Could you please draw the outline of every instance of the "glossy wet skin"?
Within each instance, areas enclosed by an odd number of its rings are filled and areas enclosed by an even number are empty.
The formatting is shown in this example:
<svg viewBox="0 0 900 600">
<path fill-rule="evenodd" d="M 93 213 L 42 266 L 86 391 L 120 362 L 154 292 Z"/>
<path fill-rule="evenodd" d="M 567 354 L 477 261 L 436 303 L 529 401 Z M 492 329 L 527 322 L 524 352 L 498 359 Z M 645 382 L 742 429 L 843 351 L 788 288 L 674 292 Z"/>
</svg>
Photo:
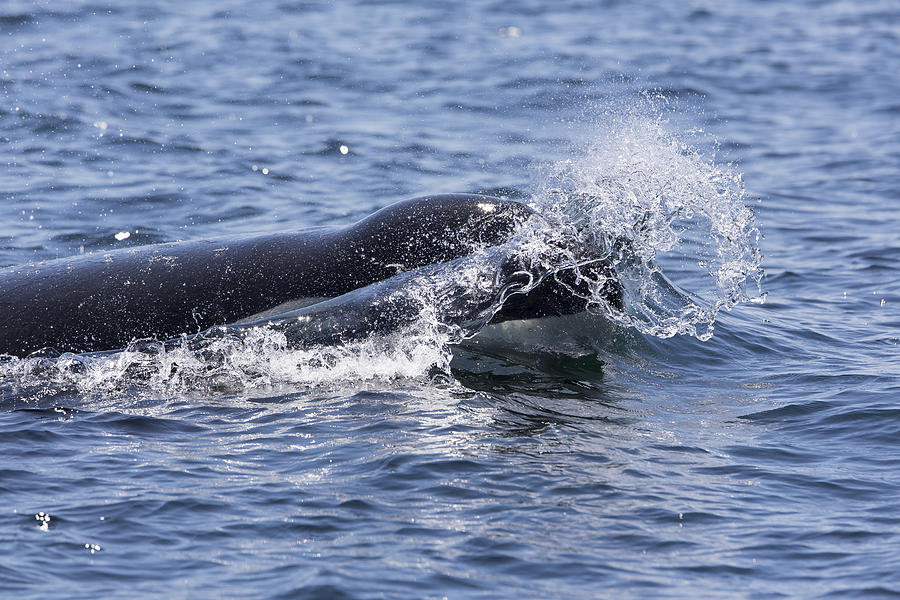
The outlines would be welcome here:
<svg viewBox="0 0 900 600">
<path fill-rule="evenodd" d="M 587 302 L 585 298 L 590 297 L 587 281 L 579 277 L 574 268 L 568 268 L 549 275 L 527 294 L 514 294 L 507 299 L 502 308 L 494 317 L 491 322 L 495 323 L 512 320 L 574 314 L 585 310 Z M 623 310 L 623 291 L 615 272 L 608 262 L 600 260 L 579 267 L 580 275 L 596 280 L 607 279 L 602 288 L 602 294 L 612 308 Z"/>
<path fill-rule="evenodd" d="M 298 298 L 337 296 L 417 267 L 451 260 L 472 252 L 474 248 L 502 243 L 533 211 L 517 202 L 479 195 L 442 195 L 403 201 L 384 208 L 348 228 L 247 238 L 234 241 L 199 241 L 148 246 L 0 270 L 0 353 L 23 355 L 49 346 L 61 352 L 84 352 L 122 348 L 135 338 L 166 338 L 240 320 Z M 566 313 L 584 309 L 571 304 L 564 293 L 554 293 L 549 282 L 528 299 L 514 300 L 503 319 Z"/>
</svg>

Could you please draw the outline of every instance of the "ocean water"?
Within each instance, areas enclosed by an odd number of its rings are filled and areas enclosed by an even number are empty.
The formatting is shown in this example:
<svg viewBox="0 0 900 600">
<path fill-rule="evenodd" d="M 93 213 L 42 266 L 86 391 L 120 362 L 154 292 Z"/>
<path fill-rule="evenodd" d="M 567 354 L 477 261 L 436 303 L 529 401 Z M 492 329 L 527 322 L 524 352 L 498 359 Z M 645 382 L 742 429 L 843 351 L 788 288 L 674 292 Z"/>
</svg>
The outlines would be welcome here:
<svg viewBox="0 0 900 600">
<path fill-rule="evenodd" d="M 900 6 L 894 1 L 628 3 L 611 1 L 427 3 L 401 2 L 54 2 L 11 0 L 0 6 L 1 267 L 147 244 L 347 225 L 399 199 L 443 192 L 479 192 L 524 201 L 549 219 L 548 234 L 614 259 L 627 291 L 623 313 L 594 300 L 585 314 L 466 328 L 445 326 L 442 298 L 473 296 L 497 255 L 481 253 L 412 282 L 422 317 L 397 331 L 336 346 L 293 347 L 275 334 L 162 357 L 135 349 L 97 356 L 4 357 L 0 365 L 0 596 L 20 598 L 295 598 L 900 597 L 900 182 Z M 495 253 L 528 257 L 537 276 L 550 276 L 572 256 L 552 256 L 526 232 Z"/>
</svg>

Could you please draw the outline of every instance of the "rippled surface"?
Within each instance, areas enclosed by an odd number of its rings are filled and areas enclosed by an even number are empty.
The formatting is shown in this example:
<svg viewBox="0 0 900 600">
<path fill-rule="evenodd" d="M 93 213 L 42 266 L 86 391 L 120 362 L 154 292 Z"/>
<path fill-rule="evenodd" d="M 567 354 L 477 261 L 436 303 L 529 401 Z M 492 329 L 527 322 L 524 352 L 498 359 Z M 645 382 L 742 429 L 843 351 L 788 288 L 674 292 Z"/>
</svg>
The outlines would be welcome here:
<svg viewBox="0 0 900 600">
<path fill-rule="evenodd" d="M 134 8 L 94 2 L 6 2 L 0 12 L 0 141 L 5 149 L 0 264 L 11 265 L 136 244 L 346 224 L 399 198 L 438 192 L 480 191 L 529 200 L 545 183 L 547 166 L 583 157 L 621 115 L 635 110 L 662 120 L 707 156 L 737 163 L 760 231 L 767 300 L 720 314 L 712 339 L 651 337 L 586 316 L 498 326 L 453 349 L 452 377 L 321 378 L 305 384 L 172 390 L 41 385 L 42 374 L 0 381 L 0 587 L 22 598 L 157 596 L 162 589 L 184 597 L 697 597 L 880 597 L 898 595 L 900 466 L 900 316 L 900 240 L 896 225 L 900 128 L 898 10 L 894 2 L 675 4 L 502 2 L 428 8 L 411 3 L 292 4 L 264 0 L 252 3 L 158 3 Z M 383 372 L 362 357 L 358 370 Z M 647 104 L 643 89 L 666 99 Z"/>
</svg>

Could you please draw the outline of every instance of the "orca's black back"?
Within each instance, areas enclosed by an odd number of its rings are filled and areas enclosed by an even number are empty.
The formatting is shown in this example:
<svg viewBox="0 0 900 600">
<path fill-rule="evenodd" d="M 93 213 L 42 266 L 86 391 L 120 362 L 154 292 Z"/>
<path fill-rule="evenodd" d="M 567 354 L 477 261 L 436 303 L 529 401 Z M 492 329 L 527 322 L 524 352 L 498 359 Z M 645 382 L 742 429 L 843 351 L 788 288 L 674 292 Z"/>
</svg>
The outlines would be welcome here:
<svg viewBox="0 0 900 600">
<path fill-rule="evenodd" d="M 389 206 L 345 229 L 261 236 L 229 241 L 199 241 L 164 244 L 113 251 L 0 270 L 0 353 L 23 355 L 49 346 L 59 351 L 82 352 L 121 348 L 134 339 L 152 337 L 163 339 L 231 322 L 302 297 L 333 297 L 418 266 L 450 260 L 471 252 L 474 244 L 494 245 L 506 239 L 521 220 L 534 213 L 520 203 L 477 195 L 443 195 L 405 201 Z"/>
</svg>

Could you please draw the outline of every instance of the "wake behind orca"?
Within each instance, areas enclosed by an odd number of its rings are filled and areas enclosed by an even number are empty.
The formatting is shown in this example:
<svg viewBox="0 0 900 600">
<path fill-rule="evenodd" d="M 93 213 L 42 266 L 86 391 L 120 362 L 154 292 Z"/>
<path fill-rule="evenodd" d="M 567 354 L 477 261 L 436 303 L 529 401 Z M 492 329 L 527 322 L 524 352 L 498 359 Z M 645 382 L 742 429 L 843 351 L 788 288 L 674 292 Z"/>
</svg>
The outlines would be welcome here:
<svg viewBox="0 0 900 600">
<path fill-rule="evenodd" d="M 22 356 L 43 349 L 79 353 L 121 349 L 136 339 L 153 338 L 162 340 L 234 323 L 257 324 L 274 315 L 299 311 L 316 317 L 329 308 L 303 308 L 320 300 L 331 299 L 421 268 L 460 259 L 478 249 L 502 244 L 528 219 L 536 217 L 535 212 L 520 202 L 475 194 L 445 194 L 402 201 L 378 211 L 349 227 L 250 237 L 236 240 L 177 242 L 98 253 L 0 270 L 0 353 Z M 527 293 L 512 297 L 494 317 L 495 321 L 579 312 L 585 304 L 569 292 L 577 282 L 565 275 L 546 279 Z M 620 301 L 618 287 L 608 286 L 612 302 Z"/>
</svg>

